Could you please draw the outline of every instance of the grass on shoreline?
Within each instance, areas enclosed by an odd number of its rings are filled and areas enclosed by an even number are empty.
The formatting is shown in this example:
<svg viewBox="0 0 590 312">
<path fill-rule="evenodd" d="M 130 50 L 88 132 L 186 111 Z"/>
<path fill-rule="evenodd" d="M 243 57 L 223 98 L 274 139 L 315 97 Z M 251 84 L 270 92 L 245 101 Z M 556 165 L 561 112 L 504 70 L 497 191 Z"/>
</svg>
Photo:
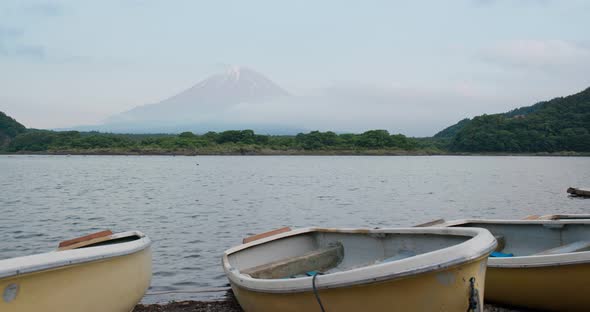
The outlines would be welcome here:
<svg viewBox="0 0 590 312">
<path fill-rule="evenodd" d="M 5 152 L 0 151 L 0 155 L 92 155 L 151 156 L 206 156 L 210 155 L 229 156 L 241 155 L 250 156 L 550 156 L 561 157 L 566 156 L 589 157 L 590 153 L 565 151 L 561 152 L 517 153 L 501 153 L 497 152 L 479 153 L 451 152 L 438 149 L 424 149 L 412 150 L 390 149 L 332 149 L 316 150 L 294 149 L 276 149 L 262 148 L 254 146 L 241 146 L 243 147 L 229 148 L 221 147 L 217 148 L 185 149 L 121 148 L 68 149 L 58 150 L 34 151 Z"/>
</svg>

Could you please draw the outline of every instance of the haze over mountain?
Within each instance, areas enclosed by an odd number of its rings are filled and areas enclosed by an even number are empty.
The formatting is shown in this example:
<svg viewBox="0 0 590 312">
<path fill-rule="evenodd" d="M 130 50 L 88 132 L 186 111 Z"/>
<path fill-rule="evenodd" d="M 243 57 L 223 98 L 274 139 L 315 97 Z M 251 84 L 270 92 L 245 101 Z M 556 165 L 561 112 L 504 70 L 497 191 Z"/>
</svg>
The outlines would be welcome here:
<svg viewBox="0 0 590 312">
<path fill-rule="evenodd" d="M 227 113 L 237 106 L 252 103 L 276 102 L 290 96 L 288 92 L 263 75 L 249 68 L 234 66 L 225 72 L 212 75 L 186 90 L 176 95 L 156 103 L 140 106 L 108 118 L 103 125 L 78 127 L 76 129 L 88 130 L 88 129 L 117 132 L 173 132 L 190 131 L 201 132 L 234 129 L 250 128 L 262 133 L 290 133 L 300 130 L 281 124 L 275 124 L 268 122 L 252 122 L 235 118 L 228 118 Z"/>
<path fill-rule="evenodd" d="M 224 72 L 212 75 L 184 91 L 158 102 L 140 106 L 108 118 L 102 124 L 69 128 L 84 131 L 97 131 L 121 133 L 179 133 L 185 131 L 199 133 L 240 129 L 250 129 L 262 134 L 295 134 L 312 130 L 360 133 L 372 129 L 386 129 L 393 133 L 408 133 L 419 136 L 425 136 L 447 125 L 451 115 L 462 116 L 461 112 L 447 111 L 436 114 L 430 113 L 439 106 L 440 97 L 452 99 L 456 106 L 463 106 L 463 112 L 470 114 L 472 98 L 458 93 L 446 93 L 439 90 L 421 91 L 378 84 L 338 83 L 323 87 L 319 86 L 302 94 L 292 94 L 262 74 L 245 67 L 234 66 Z M 487 101 L 479 101 L 478 105 L 486 105 Z M 367 126 L 367 120 L 371 120 L 371 124 Z"/>
</svg>

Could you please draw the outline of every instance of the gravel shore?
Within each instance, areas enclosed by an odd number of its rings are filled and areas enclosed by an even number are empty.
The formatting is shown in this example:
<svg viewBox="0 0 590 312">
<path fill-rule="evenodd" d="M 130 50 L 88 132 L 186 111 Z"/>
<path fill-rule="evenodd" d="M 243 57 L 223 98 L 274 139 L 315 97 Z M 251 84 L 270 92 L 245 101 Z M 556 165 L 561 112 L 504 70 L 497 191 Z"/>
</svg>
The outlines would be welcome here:
<svg viewBox="0 0 590 312">
<path fill-rule="evenodd" d="M 184 301 L 176 301 L 163 304 L 138 304 L 132 312 L 243 312 L 231 290 L 228 290 L 225 294 L 224 299 L 212 301 L 194 301 L 190 300 Z M 533 310 L 523 309 L 517 309 L 489 304 L 484 304 L 484 312 L 534 312 Z"/>
<path fill-rule="evenodd" d="M 141 304 L 137 305 L 133 312 L 209 312 L 243 312 L 238 303 L 233 299 L 229 299 L 222 301 L 188 301 L 174 302 L 166 304 L 157 304 L 145 305 Z M 523 312 L 526 310 L 518 310 L 486 304 L 483 312 Z"/>
<path fill-rule="evenodd" d="M 133 312 L 205 312 L 241 312 L 243 311 L 235 300 L 225 300 L 223 301 L 188 301 L 174 302 L 166 304 L 152 304 L 146 305 L 140 304 L 136 306 Z"/>
</svg>

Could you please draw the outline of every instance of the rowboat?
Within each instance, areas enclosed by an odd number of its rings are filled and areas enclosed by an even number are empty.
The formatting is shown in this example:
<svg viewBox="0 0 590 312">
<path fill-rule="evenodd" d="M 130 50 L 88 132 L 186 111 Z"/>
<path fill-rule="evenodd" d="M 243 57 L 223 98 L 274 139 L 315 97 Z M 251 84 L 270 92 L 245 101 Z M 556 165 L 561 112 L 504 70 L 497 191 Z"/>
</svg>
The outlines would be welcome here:
<svg viewBox="0 0 590 312">
<path fill-rule="evenodd" d="M 558 217 L 541 219 L 517 220 L 460 220 L 438 223 L 434 226 L 455 227 L 474 227 L 487 229 L 497 238 L 498 246 L 488 261 L 488 268 L 485 286 L 485 300 L 506 305 L 553 311 L 588 311 L 590 307 L 590 258 L 590 221 L 583 215 L 549 215 Z"/>
<path fill-rule="evenodd" d="M 61 243 L 58 250 L 46 253 L 0 260 L 0 292 L 2 296 L 0 303 L 0 311 L 7 312 L 69 311 L 110 312 L 127 312 L 132 310 L 137 302 L 142 298 L 150 283 L 151 277 L 151 240 L 141 232 L 135 231 L 114 234 L 108 230 Z"/>
<path fill-rule="evenodd" d="M 427 228 L 365 229 L 305 228 L 296 230 L 277 231 L 270 236 L 260 235 L 226 251 L 223 256 L 223 266 L 237 300 L 245 311 L 447 311 L 482 311 L 487 257 L 497 244 L 494 238 L 487 230 L 474 228 Z"/>
</svg>

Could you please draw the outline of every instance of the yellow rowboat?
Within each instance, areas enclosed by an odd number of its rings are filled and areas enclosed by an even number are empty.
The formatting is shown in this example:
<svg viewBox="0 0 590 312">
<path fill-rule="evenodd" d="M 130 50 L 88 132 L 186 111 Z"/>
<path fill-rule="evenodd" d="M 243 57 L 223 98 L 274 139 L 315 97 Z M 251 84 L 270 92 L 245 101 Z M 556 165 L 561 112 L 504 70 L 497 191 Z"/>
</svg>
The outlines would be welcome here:
<svg viewBox="0 0 590 312">
<path fill-rule="evenodd" d="M 355 229 L 305 228 L 291 231 L 281 231 L 269 237 L 259 236 L 254 240 L 227 250 L 223 256 L 223 266 L 237 300 L 245 311 L 340 311 L 483 311 L 482 307 L 487 258 L 497 245 L 494 237 L 485 229 L 439 228 Z"/>
<path fill-rule="evenodd" d="M 144 294 L 149 286 L 151 278 L 151 240 L 141 232 L 133 231 L 115 234 L 95 235 L 62 243 L 57 251 L 15 258 L 0 260 L 0 312 L 27 312 L 50 311 L 71 312 L 75 311 L 96 312 L 126 312 L 131 311 Z"/>
<path fill-rule="evenodd" d="M 535 309 L 558 311 L 588 311 L 590 307 L 590 230 L 590 220 L 578 219 L 569 214 L 569 218 L 550 220 L 537 219 L 529 220 L 455 220 L 436 224 L 436 226 L 453 227 L 469 227 L 484 228 L 490 231 L 498 239 L 498 248 L 488 260 L 488 268 L 485 286 L 485 301 Z"/>
</svg>

